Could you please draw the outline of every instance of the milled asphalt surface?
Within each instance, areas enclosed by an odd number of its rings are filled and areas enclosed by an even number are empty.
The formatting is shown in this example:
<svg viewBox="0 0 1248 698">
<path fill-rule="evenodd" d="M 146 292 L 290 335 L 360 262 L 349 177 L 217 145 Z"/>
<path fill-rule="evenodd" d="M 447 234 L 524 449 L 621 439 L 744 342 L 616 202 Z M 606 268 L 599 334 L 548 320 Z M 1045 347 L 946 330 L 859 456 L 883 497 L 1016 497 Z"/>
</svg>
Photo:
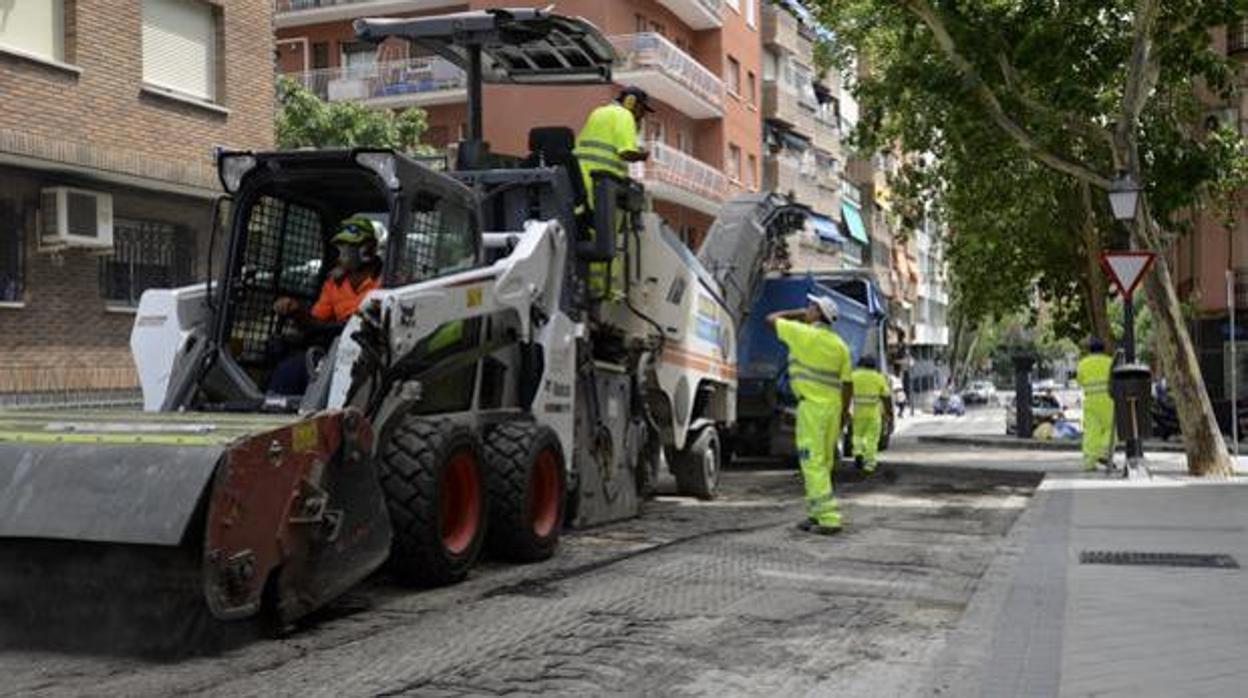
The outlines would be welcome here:
<svg viewBox="0 0 1248 698">
<path fill-rule="evenodd" d="M 282 640 L 250 638 L 227 649 L 175 659 L 142 657 L 116 648 L 53 640 L 36 644 L 10 626 L 0 641 L 0 695 L 331 695 L 652 694 L 675 695 L 924 695 L 937 679 L 932 673 L 1039 482 L 1037 473 L 957 468 L 953 458 L 903 437 L 888 457 L 899 463 L 892 477 L 845 483 L 840 492 L 850 528 L 838 538 L 816 537 L 793 529 L 801 510 L 801 483 L 795 471 L 751 467 L 726 473 L 723 498 L 707 504 L 664 496 L 647 504 L 643 517 L 568 535 L 554 561 L 519 567 L 487 562 L 463 585 L 431 591 L 404 590 L 382 576 L 371 580 Z"/>
</svg>

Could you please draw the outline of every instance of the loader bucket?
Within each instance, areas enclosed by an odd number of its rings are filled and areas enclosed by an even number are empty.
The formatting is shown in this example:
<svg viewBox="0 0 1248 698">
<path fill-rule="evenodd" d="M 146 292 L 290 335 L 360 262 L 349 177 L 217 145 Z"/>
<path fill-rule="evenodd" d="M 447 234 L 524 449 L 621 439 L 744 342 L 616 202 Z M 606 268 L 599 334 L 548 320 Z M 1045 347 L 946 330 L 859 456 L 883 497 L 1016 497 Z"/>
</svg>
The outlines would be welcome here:
<svg viewBox="0 0 1248 698">
<path fill-rule="evenodd" d="M 201 562 L 184 577 L 197 583 L 212 615 L 224 621 L 252 616 L 271 598 L 280 621 L 289 622 L 326 603 L 379 567 L 389 550 L 390 533 L 381 491 L 369 463 L 372 435 L 368 422 L 355 412 L 325 412 L 310 417 L 214 414 L 87 412 L 64 413 L 0 411 L 0 545 L 29 546 L 45 541 L 44 550 L 80 549 L 82 542 L 98 549 L 188 548 Z M 68 547 L 55 541 L 77 541 Z"/>
</svg>

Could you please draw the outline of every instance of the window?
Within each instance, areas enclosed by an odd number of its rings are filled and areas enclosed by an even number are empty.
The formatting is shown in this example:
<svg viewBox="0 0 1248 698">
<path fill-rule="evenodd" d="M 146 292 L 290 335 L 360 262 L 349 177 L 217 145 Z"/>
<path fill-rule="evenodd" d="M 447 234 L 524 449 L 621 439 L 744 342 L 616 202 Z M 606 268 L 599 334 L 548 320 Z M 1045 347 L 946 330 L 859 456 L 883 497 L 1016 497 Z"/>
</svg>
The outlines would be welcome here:
<svg viewBox="0 0 1248 698">
<path fill-rule="evenodd" d="M 637 33 L 645 33 L 647 30 L 647 21 L 644 16 L 640 14 L 635 14 L 635 27 Z"/>
<path fill-rule="evenodd" d="M 64 0 L 27 1 L 0 3 L 0 48 L 7 49 L 54 61 L 65 61 Z"/>
<path fill-rule="evenodd" d="M 727 173 L 733 181 L 741 181 L 742 177 L 742 152 L 740 148 L 733 144 L 729 144 Z"/>
<path fill-rule="evenodd" d="M 732 56 L 728 56 L 727 63 L 727 73 L 726 80 L 729 92 L 735 95 L 741 95 L 741 70 L 739 61 Z"/>
<path fill-rule="evenodd" d="M 753 71 L 749 71 L 747 75 L 746 94 L 747 103 L 751 105 L 757 104 L 757 92 L 756 94 L 757 84 L 756 76 Z"/>
<path fill-rule="evenodd" d="M 745 182 L 747 189 L 754 190 L 757 180 L 757 169 L 758 165 L 757 156 L 752 154 L 748 156 L 747 164 L 747 168 L 745 176 Z"/>
<path fill-rule="evenodd" d="M 763 71 L 764 81 L 773 82 L 777 80 L 780 72 L 780 58 L 775 52 L 768 50 L 763 52 Z"/>
<path fill-rule="evenodd" d="M 734 10 L 739 13 L 741 11 L 740 0 L 726 0 L 726 4 Z"/>
<path fill-rule="evenodd" d="M 344 42 L 340 45 L 341 55 L 341 60 L 340 64 L 348 74 L 365 74 L 375 70 L 377 59 L 377 47 L 373 44 L 362 42 Z"/>
<path fill-rule="evenodd" d="M 143 0 L 142 15 L 143 81 L 148 84 L 203 100 L 215 101 L 217 96 L 216 54 L 217 50 L 217 19 L 213 7 L 199 0 Z"/>
<path fill-rule="evenodd" d="M 168 223 L 123 219 L 119 218 L 114 221 L 114 253 L 99 260 L 100 294 L 109 304 L 132 307 L 137 306 L 143 292 L 150 288 L 174 288 L 190 284 L 193 278 L 194 240 L 186 230 Z"/>
<path fill-rule="evenodd" d="M 316 42 L 312 44 L 312 69 L 325 69 L 329 67 L 329 46 L 328 42 Z"/>
<path fill-rule="evenodd" d="M 0 302 L 21 302 L 24 298 L 24 268 L 25 264 L 22 221 L 14 202 L 0 200 Z"/>
<path fill-rule="evenodd" d="M 477 237 L 475 223 L 469 209 L 443 197 L 429 210 L 414 209 L 407 224 L 404 242 L 399 251 L 401 257 L 393 266 L 395 273 L 394 285 L 405 285 L 472 268 L 476 263 Z"/>
<path fill-rule="evenodd" d="M 745 13 L 747 25 L 752 28 L 757 26 L 755 7 L 755 0 L 744 0 L 745 4 Z"/>
</svg>

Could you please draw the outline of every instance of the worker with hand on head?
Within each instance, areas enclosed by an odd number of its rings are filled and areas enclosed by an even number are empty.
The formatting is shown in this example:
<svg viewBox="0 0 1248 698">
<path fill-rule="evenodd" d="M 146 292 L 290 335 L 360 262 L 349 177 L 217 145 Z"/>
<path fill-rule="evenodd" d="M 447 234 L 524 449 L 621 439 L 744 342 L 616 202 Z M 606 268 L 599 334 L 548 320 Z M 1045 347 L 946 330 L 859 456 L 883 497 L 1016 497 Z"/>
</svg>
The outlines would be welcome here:
<svg viewBox="0 0 1248 698">
<path fill-rule="evenodd" d="M 852 374 L 853 393 L 852 428 L 853 454 L 856 466 L 868 474 L 874 473 L 877 463 L 877 454 L 881 435 L 884 410 L 893 410 L 887 377 L 876 369 L 877 362 L 873 356 L 863 356 Z"/>
<path fill-rule="evenodd" d="M 308 334 L 345 322 L 354 314 L 367 294 L 381 285 L 381 262 L 377 255 L 377 232 L 373 221 L 360 215 L 344 220 L 330 242 L 337 247 L 337 261 L 324 282 L 317 300 L 310 308 L 305 308 L 295 299 L 284 295 L 274 302 L 274 311 L 278 316 L 292 321 L 296 331 Z M 299 395 L 305 391 L 308 381 L 305 351 L 299 350 L 282 359 L 275 368 L 269 382 L 268 392 L 280 395 Z"/>
<path fill-rule="evenodd" d="M 1109 391 L 1113 360 L 1105 351 L 1105 344 L 1099 337 L 1092 337 L 1088 343 L 1089 353 L 1078 362 L 1075 378 L 1083 391 L 1083 428 L 1082 447 L 1084 471 L 1096 471 L 1098 463 L 1109 465 L 1112 459 L 1114 418 L 1114 403 Z"/>
<path fill-rule="evenodd" d="M 847 345 L 832 328 L 838 314 L 835 302 L 827 296 L 811 294 L 805 307 L 771 314 L 766 320 L 789 351 L 788 372 L 790 384 L 798 399 L 796 441 L 805 489 L 807 518 L 799 525 L 801 529 L 821 534 L 834 534 L 841 530 L 842 522 L 833 491 L 832 478 L 837 445 L 846 411 L 853 397 L 853 385 L 851 381 L 851 355 Z"/>
<path fill-rule="evenodd" d="M 603 171 L 627 180 L 629 173 L 628 163 L 644 161 L 649 158 L 649 153 L 639 142 L 638 138 L 642 122 L 646 115 L 653 112 L 647 93 L 639 88 L 630 86 L 622 90 L 615 101 L 595 108 L 588 117 L 577 138 L 574 152 L 580 165 L 588 205 L 592 209 L 595 203 L 593 173 Z M 589 264 L 589 286 L 595 296 L 603 296 L 607 287 L 608 264 L 603 261 Z M 610 272 L 613 278 L 618 277 L 618 265 L 612 262 Z M 578 217 L 588 215 L 587 211 L 577 210 Z"/>
</svg>

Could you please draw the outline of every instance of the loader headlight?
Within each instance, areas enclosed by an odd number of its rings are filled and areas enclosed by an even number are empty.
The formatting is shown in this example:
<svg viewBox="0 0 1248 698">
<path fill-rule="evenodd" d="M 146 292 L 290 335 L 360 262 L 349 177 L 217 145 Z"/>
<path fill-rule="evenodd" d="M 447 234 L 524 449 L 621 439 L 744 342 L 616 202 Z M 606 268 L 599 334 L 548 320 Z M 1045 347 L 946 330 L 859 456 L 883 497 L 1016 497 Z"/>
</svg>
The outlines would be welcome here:
<svg viewBox="0 0 1248 698">
<path fill-rule="evenodd" d="M 393 153 L 385 152 L 361 152 L 356 154 L 355 158 L 358 164 L 376 173 L 383 181 L 390 190 L 400 190 L 400 184 L 397 174 L 397 164 Z"/>
<path fill-rule="evenodd" d="M 225 153 L 218 158 L 218 167 L 220 180 L 227 193 L 232 194 L 236 193 L 240 186 L 243 177 L 257 165 L 257 159 L 252 155 L 244 153 Z"/>
</svg>

